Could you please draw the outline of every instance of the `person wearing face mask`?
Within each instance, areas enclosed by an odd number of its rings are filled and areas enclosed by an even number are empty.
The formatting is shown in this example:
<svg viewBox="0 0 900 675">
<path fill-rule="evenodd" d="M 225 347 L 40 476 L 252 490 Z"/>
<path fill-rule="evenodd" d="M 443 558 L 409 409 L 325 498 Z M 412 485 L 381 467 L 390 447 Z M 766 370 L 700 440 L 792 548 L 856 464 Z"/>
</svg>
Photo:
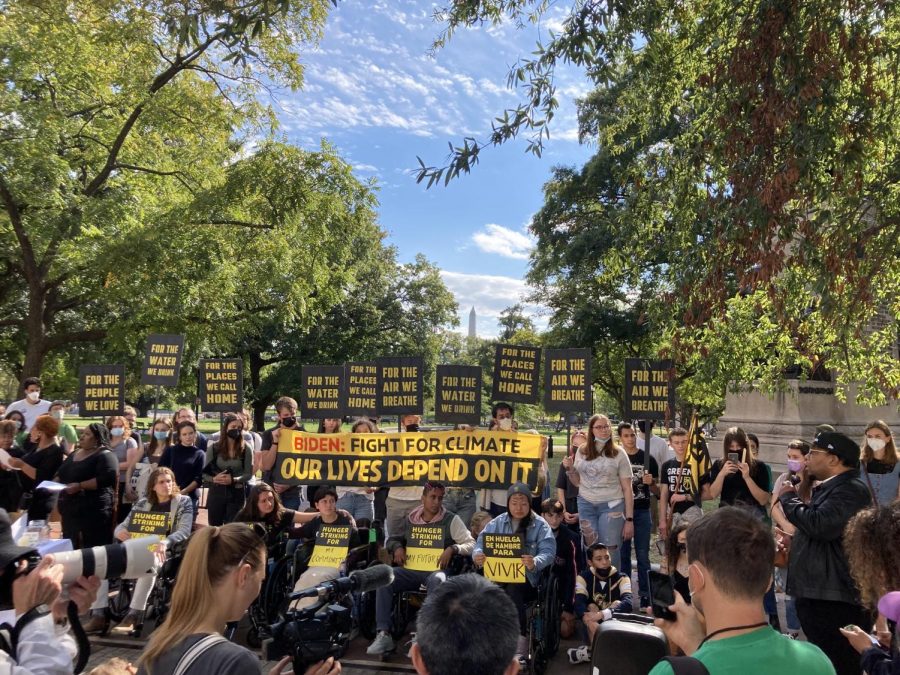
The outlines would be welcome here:
<svg viewBox="0 0 900 675">
<path fill-rule="evenodd" d="M 63 450 L 66 455 L 70 454 L 74 449 L 77 444 L 78 439 L 78 435 L 74 427 L 64 421 L 66 405 L 64 401 L 53 401 L 49 409 L 49 415 L 59 422 L 58 441 Z"/>
<path fill-rule="evenodd" d="M 14 422 L 16 426 L 16 429 L 13 438 L 14 445 L 21 449 L 24 443 L 27 439 L 28 433 L 26 430 L 25 418 L 22 412 L 15 410 L 7 413 L 5 419 Z"/>
<path fill-rule="evenodd" d="M 900 458 L 889 426 L 883 420 L 877 420 L 870 423 L 865 429 L 865 443 L 862 448 L 861 465 L 861 475 L 868 485 L 873 497 L 873 502 L 885 506 L 900 498 Z"/>
<path fill-rule="evenodd" d="M 167 417 L 156 418 L 151 426 L 150 440 L 145 446 L 140 458 L 129 466 L 126 472 L 126 500 L 133 502 L 147 496 L 147 485 L 150 473 L 156 469 L 162 457 L 165 448 L 172 443 L 172 425 Z"/>
<path fill-rule="evenodd" d="M 589 420 L 587 442 L 572 456 L 567 456 L 562 462 L 571 481 L 579 487 L 579 494 L 577 499 L 579 516 L 609 549 L 613 566 L 619 567 L 622 540 L 632 538 L 634 533 L 634 495 L 632 487 L 632 470 L 628 455 L 613 443 L 611 425 L 608 417 L 597 414 Z"/>
<path fill-rule="evenodd" d="M 119 481 L 117 497 L 117 522 L 122 522 L 130 510 L 131 504 L 126 497 L 126 478 L 128 469 L 139 459 L 138 445 L 131 436 L 130 425 L 124 416 L 114 415 L 107 418 L 105 423 L 110 433 L 110 449 L 117 457 L 119 464 Z"/>
<path fill-rule="evenodd" d="M 829 657 L 839 675 L 856 675 L 860 672 L 858 655 L 842 636 L 839 629 L 850 624 L 864 626 L 870 621 L 867 611 L 861 605 L 858 591 L 851 576 L 843 541 L 845 528 L 854 515 L 871 504 L 869 489 L 859 477 L 859 446 L 846 435 L 835 432 L 817 433 L 807 458 L 807 471 L 812 478 L 822 482 L 813 489 L 809 505 L 802 501 L 792 480 L 783 482 L 779 498 L 786 517 L 796 529 L 790 550 L 787 592 L 795 598 L 797 611 L 803 631 L 809 641 L 819 646 Z"/>
<path fill-rule="evenodd" d="M 492 417 L 489 430 L 508 432 L 518 430 L 518 425 L 514 418 L 514 409 L 511 404 L 504 402 L 494 402 L 491 412 Z M 502 489 L 486 489 L 481 491 L 480 502 L 482 509 L 490 513 L 494 517 L 506 512 L 506 491 Z"/>
<path fill-rule="evenodd" d="M 611 619 L 614 611 L 625 613 L 631 612 L 633 602 L 630 578 L 616 569 L 611 562 L 611 555 L 606 545 L 598 542 L 587 548 L 588 567 L 578 575 L 576 582 L 575 613 L 582 620 L 585 631 L 586 644 L 566 650 L 570 664 L 591 662 L 591 649 L 596 631 L 602 622 Z"/>
<path fill-rule="evenodd" d="M 808 504 L 810 500 L 813 482 L 806 470 L 806 460 L 810 450 L 810 445 L 804 441 L 797 439 L 790 442 L 787 452 L 787 471 L 778 477 L 775 485 L 780 485 L 785 481 L 792 481 L 797 487 L 798 496 L 803 502 Z M 771 514 L 776 527 L 776 541 L 778 546 L 789 546 L 796 529 L 785 515 L 777 495 L 773 493 L 771 503 Z M 794 638 L 798 637 L 801 628 L 794 598 L 786 593 L 785 598 L 785 610 L 787 634 Z M 781 569 L 782 584 L 786 586 L 788 569 Z"/>
<path fill-rule="evenodd" d="M 42 399 L 41 396 L 42 385 L 40 379 L 35 377 L 29 377 L 22 381 L 23 398 L 12 403 L 7 408 L 7 417 L 10 412 L 16 411 L 22 413 L 25 425 L 23 431 L 28 431 L 32 427 L 38 416 L 48 413 L 51 405 L 51 401 Z"/>
<path fill-rule="evenodd" d="M 683 650 L 687 657 L 667 657 L 650 670 L 650 675 L 672 675 L 676 672 L 672 664 L 686 658 L 699 661 L 708 673 L 719 675 L 743 675 L 751 671 L 770 675 L 830 675 L 835 672 L 826 655 L 817 646 L 783 636 L 769 626 L 761 600 L 770 584 L 775 548 L 771 534 L 761 520 L 744 509 L 723 507 L 692 523 L 687 530 L 688 580 L 693 603 L 688 605 L 677 591 L 674 604 L 669 609 L 677 615 L 674 621 L 656 619 L 654 623 L 664 631 L 670 642 Z"/>
<path fill-rule="evenodd" d="M 273 469 L 275 468 L 277 457 L 277 449 L 282 429 L 300 431 L 304 430 L 297 417 L 298 403 L 292 398 L 284 396 L 278 399 L 275 404 L 275 409 L 279 419 L 277 426 L 264 432 L 262 438 L 261 453 L 261 463 L 264 479 L 272 485 L 286 508 L 299 510 L 301 502 L 301 486 L 297 485 L 292 486 L 279 483 L 274 481 Z"/>
<path fill-rule="evenodd" d="M 218 441 L 210 443 L 207 448 L 203 473 L 205 483 L 210 487 L 207 504 L 208 522 L 211 525 L 221 525 L 227 522 L 231 522 L 244 505 L 245 497 L 245 486 L 252 476 L 253 451 L 252 446 L 243 440 L 243 421 L 233 413 L 223 415 L 222 432 Z"/>
</svg>

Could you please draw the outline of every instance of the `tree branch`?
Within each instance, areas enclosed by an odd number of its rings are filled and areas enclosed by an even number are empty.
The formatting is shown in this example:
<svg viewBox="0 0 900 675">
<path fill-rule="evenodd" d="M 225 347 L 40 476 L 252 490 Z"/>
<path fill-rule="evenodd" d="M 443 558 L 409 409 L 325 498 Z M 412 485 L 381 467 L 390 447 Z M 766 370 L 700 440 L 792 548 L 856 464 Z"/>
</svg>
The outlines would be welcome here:
<svg viewBox="0 0 900 675">
<path fill-rule="evenodd" d="M 195 225 L 230 225 L 250 228 L 255 229 L 261 229 L 270 230 L 275 229 L 273 225 L 245 221 L 224 219 L 220 220 L 214 219 L 209 220 L 197 221 L 191 221 L 190 224 Z"/>
<path fill-rule="evenodd" d="M 60 334 L 47 337 L 44 341 L 45 348 L 47 352 L 70 343 L 85 342 L 94 342 L 103 339 L 108 335 L 106 329 L 91 329 Z"/>
<path fill-rule="evenodd" d="M 184 172 L 176 170 L 174 171 L 165 171 L 123 163 L 116 163 L 113 169 L 123 169 L 147 173 L 160 176 L 168 176 L 175 177 L 191 194 L 195 194 L 195 190 L 186 180 Z"/>
</svg>

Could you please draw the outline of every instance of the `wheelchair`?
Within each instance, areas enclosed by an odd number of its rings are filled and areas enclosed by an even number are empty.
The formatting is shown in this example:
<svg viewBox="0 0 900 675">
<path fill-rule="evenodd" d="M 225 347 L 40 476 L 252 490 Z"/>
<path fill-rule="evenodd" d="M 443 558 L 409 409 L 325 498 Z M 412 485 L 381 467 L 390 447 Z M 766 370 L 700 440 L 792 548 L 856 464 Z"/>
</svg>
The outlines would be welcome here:
<svg viewBox="0 0 900 675">
<path fill-rule="evenodd" d="M 559 592 L 559 580 L 551 567 L 543 572 L 536 591 L 537 595 L 536 599 L 526 605 L 528 652 L 526 656 L 529 674 L 542 675 L 559 648 L 560 638 L 561 599 Z"/>
<path fill-rule="evenodd" d="M 269 626 L 277 621 L 282 603 L 293 590 L 295 579 L 295 555 L 287 553 L 288 538 L 283 534 L 274 546 L 269 548 L 269 561 L 276 561 L 267 567 L 267 573 L 260 592 L 247 611 L 250 625 L 246 640 L 250 647 L 257 649 L 261 646 L 264 639 L 269 636 Z M 231 626 L 225 636 L 229 639 L 233 638 L 236 626 Z"/>
</svg>

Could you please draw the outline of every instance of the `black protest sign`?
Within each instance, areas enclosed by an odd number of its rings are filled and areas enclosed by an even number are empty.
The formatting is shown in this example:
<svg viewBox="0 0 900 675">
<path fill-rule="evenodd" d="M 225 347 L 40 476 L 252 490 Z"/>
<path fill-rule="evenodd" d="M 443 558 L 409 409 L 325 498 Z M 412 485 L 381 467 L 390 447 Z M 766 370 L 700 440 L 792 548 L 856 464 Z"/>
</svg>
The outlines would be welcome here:
<svg viewBox="0 0 900 675">
<path fill-rule="evenodd" d="M 349 362 L 344 365 L 345 375 L 345 414 L 354 416 L 373 417 L 377 416 L 377 368 L 375 362 Z"/>
<path fill-rule="evenodd" d="M 165 536 L 169 530 L 169 520 L 170 514 L 167 512 L 148 512 L 131 510 L 127 531 L 132 534 L 140 536 L 149 536 L 154 535 Z"/>
<path fill-rule="evenodd" d="M 592 413 L 591 350 L 586 348 L 574 348 L 572 349 L 546 349 L 545 360 L 544 406 L 548 412 L 572 413 L 577 412 Z"/>
<path fill-rule="evenodd" d="M 498 344 L 496 348 L 493 380 L 492 397 L 494 401 L 502 401 L 526 403 L 537 403 L 540 367 L 541 348 Z"/>
<path fill-rule="evenodd" d="M 243 407 L 243 368 L 241 359 L 202 359 L 199 364 L 199 395 L 201 408 L 205 412 L 226 412 L 241 411 Z"/>
<path fill-rule="evenodd" d="M 435 410 L 435 421 L 441 423 L 477 425 L 480 421 L 481 412 L 482 370 L 478 366 L 438 365 L 436 369 Z"/>
<path fill-rule="evenodd" d="M 147 337 L 144 361 L 141 373 L 141 384 L 171 387 L 178 385 L 180 365 L 184 344 L 184 336 L 171 334 L 152 334 Z"/>
<path fill-rule="evenodd" d="M 377 374 L 377 415 L 422 413 L 424 408 L 424 363 L 422 357 L 385 357 L 376 360 Z"/>
<path fill-rule="evenodd" d="M 340 418 L 344 415 L 342 399 L 344 372 L 344 366 L 326 366 L 304 365 L 301 368 L 301 417 L 311 419 Z"/>
<path fill-rule="evenodd" d="M 674 397 L 673 366 L 670 360 L 625 359 L 625 418 L 638 420 L 671 419 L 674 412 Z"/>
<path fill-rule="evenodd" d="M 125 365 L 82 365 L 79 370 L 79 392 L 78 396 L 79 410 L 79 415 L 83 417 L 106 417 L 112 415 L 123 415 L 124 409 Z"/>
<path fill-rule="evenodd" d="M 320 567 L 339 568 L 347 557 L 351 533 L 351 527 L 347 525 L 330 525 L 323 522 L 317 532 L 313 553 L 310 562 L 310 567 Z"/>
</svg>

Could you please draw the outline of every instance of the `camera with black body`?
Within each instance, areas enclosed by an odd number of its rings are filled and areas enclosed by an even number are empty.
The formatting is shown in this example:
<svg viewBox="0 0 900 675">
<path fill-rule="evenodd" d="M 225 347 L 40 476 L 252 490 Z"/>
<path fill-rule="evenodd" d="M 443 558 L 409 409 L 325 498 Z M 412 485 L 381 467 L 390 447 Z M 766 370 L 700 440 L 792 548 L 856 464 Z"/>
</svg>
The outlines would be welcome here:
<svg viewBox="0 0 900 675">
<path fill-rule="evenodd" d="M 303 598 L 318 598 L 312 606 L 295 609 L 290 609 L 280 612 L 281 620 L 270 626 L 271 637 L 263 641 L 264 656 L 268 660 L 278 660 L 288 655 L 292 657 L 294 673 L 302 673 L 311 665 L 331 657 L 337 659 L 344 654 L 349 643 L 353 624 L 350 596 L 354 593 L 363 594 L 392 583 L 394 575 L 392 568 L 383 564 L 377 564 L 365 569 L 356 571 L 345 577 L 327 581 L 317 586 L 292 593 L 283 603 L 287 605 Z"/>
</svg>

